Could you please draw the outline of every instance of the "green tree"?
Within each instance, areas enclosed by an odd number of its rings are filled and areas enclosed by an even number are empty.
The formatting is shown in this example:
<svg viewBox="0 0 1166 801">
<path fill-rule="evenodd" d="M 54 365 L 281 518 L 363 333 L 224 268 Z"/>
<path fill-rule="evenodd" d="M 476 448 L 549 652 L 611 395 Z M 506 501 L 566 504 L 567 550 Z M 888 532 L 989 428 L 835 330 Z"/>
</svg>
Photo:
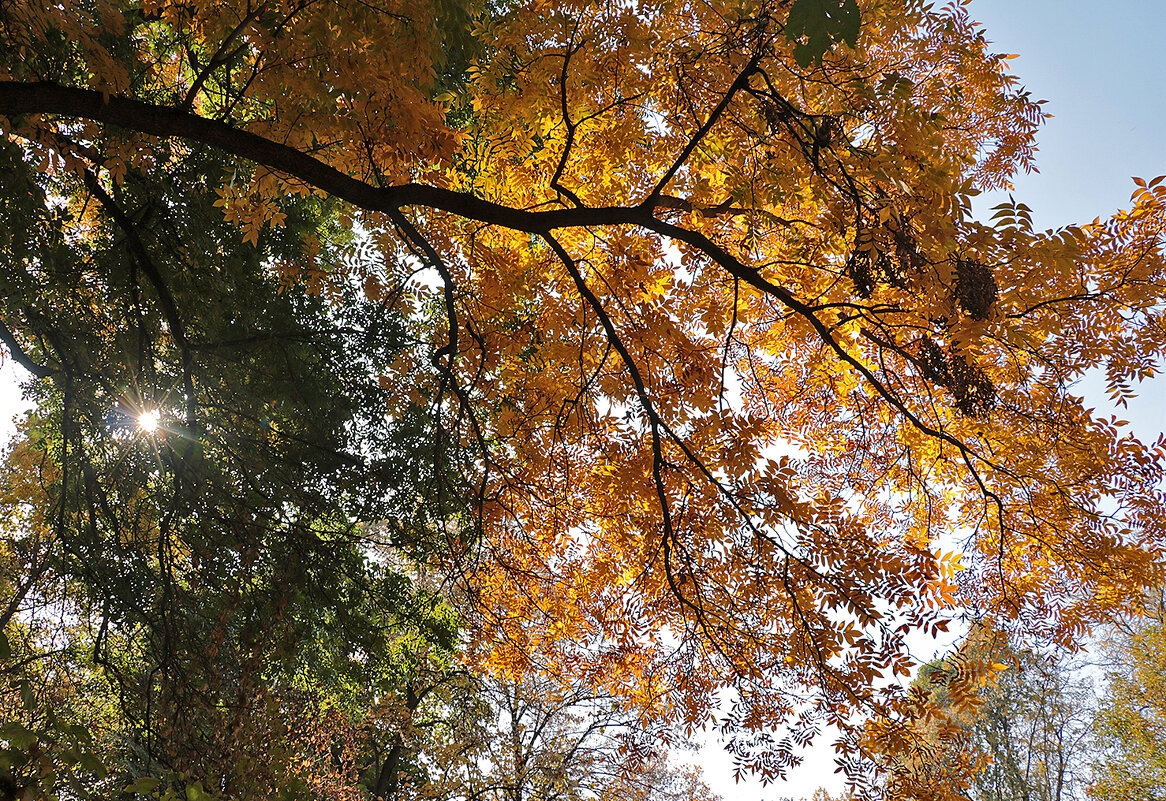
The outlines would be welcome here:
<svg viewBox="0 0 1166 801">
<path fill-rule="evenodd" d="M 1099 801 L 1158 801 L 1166 796 L 1166 621 L 1161 604 L 1150 610 L 1147 618 L 1120 627 L 1110 649 L 1110 669 L 1106 674 L 1107 690 L 1100 703 L 1094 723 L 1099 749 L 1088 794 Z"/>
<path fill-rule="evenodd" d="M 0 336 L 36 379 L 29 389 L 38 403 L 10 457 L 5 483 L 10 537 L 3 579 L 12 592 L 3 619 L 20 648 L 9 677 L 36 683 L 28 669 L 94 674 L 96 683 L 85 692 L 41 692 L 63 720 L 103 729 L 118 777 L 175 772 L 216 791 L 245 797 L 274 791 L 283 762 L 312 745 L 308 732 L 340 743 L 362 730 L 367 699 L 399 692 L 412 676 L 447 660 L 456 639 L 456 614 L 419 576 L 425 557 L 462 540 L 457 508 L 445 485 L 425 413 L 380 384 L 375 377 L 406 343 L 409 324 L 355 287 L 331 285 L 327 293 L 311 294 L 279 277 L 305 262 L 309 246 L 314 264 L 357 256 L 356 245 L 327 202 L 307 197 L 283 205 L 283 224 L 246 247 L 238 227 L 225 221 L 206 177 L 241 168 L 197 152 L 157 151 L 169 166 L 165 174 L 104 184 L 90 171 L 78 176 L 86 194 L 45 181 L 20 147 L 4 142 L 3 270 Z M 318 792 L 330 775 L 359 769 L 361 741 L 336 765 L 317 766 L 283 787 Z"/>
</svg>

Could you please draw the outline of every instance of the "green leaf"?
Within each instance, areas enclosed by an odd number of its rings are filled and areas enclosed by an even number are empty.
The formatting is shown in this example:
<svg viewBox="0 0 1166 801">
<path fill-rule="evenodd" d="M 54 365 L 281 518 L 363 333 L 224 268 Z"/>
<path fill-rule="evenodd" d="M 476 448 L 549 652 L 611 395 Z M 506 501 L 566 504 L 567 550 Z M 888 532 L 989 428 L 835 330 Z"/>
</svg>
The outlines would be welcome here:
<svg viewBox="0 0 1166 801">
<path fill-rule="evenodd" d="M 7 659 L 11 658 L 12 653 L 9 640 L 6 634 L 2 631 L 0 631 L 0 659 Z"/>
<path fill-rule="evenodd" d="M 79 761 L 82 767 L 91 772 L 99 779 L 103 779 L 108 775 L 108 771 L 105 765 L 97 755 L 91 752 L 81 752 Z"/>
<path fill-rule="evenodd" d="M 24 708 L 28 711 L 33 711 L 37 707 L 35 693 L 30 682 L 22 679 L 19 683 L 19 690 Z"/>
<path fill-rule="evenodd" d="M 123 789 L 125 793 L 136 793 L 146 795 L 150 794 L 156 790 L 160 783 L 159 778 L 146 776 L 136 779 Z"/>
<path fill-rule="evenodd" d="M 197 782 L 186 786 L 185 791 L 187 801 L 214 801 L 214 797 L 207 793 L 199 782 Z"/>
<path fill-rule="evenodd" d="M 92 734 L 88 728 L 80 724 L 73 724 L 62 727 L 62 730 L 71 736 L 76 743 L 83 746 L 92 746 L 94 742 Z"/>
<path fill-rule="evenodd" d="M 28 753 L 19 749 L 0 749 L 0 772 L 11 772 L 14 768 L 18 768 L 25 765 L 29 762 L 30 758 Z"/>
<path fill-rule="evenodd" d="M 861 18 L 857 0 L 796 0 L 790 10 L 784 33 L 789 40 L 797 43 L 793 54 L 799 65 L 805 67 L 815 62 L 820 63 L 823 56 L 835 43 L 843 42 L 852 47 L 856 47 Z"/>
<path fill-rule="evenodd" d="M 28 749 L 38 738 L 37 734 L 18 722 L 12 722 L 0 726 L 0 739 L 6 740 L 12 748 L 23 751 Z"/>
</svg>

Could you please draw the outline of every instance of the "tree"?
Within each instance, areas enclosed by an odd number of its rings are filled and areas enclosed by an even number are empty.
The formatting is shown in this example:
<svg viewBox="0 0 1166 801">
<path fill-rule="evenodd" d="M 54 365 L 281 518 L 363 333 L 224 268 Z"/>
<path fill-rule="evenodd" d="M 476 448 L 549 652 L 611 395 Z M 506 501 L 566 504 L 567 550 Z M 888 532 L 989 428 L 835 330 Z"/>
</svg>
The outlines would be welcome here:
<svg viewBox="0 0 1166 801">
<path fill-rule="evenodd" d="M 329 271 L 301 243 L 299 277 L 320 293 L 358 284 L 403 321 L 434 303 L 440 320 L 379 370 L 392 408 L 424 408 L 429 452 L 461 454 L 456 498 L 474 519 L 473 548 L 453 549 L 473 659 L 520 672 L 538 653 L 657 718 L 702 725 L 726 686 L 735 700 L 723 725 L 742 766 L 778 776 L 825 722 L 841 727 L 844 757 L 864 750 L 855 713 L 895 722 L 916 708 L 894 679 L 911 673 L 906 635 L 940 630 L 959 606 L 1027 640 L 1070 644 L 1107 610 L 1129 605 L 1157 578 L 1162 544 L 1162 441 L 1148 447 L 1093 416 L 1072 389 L 1084 371 L 1104 363 L 1110 392 L 1119 400 L 1154 370 L 1166 340 L 1161 314 L 1166 184 L 1142 183 L 1130 211 L 1090 226 L 1035 232 L 1023 203 L 1004 204 L 990 226 L 970 219 L 969 198 L 1029 166 L 1041 113 L 958 3 L 940 11 L 910 0 L 835 3 L 659 0 L 630 4 L 569 2 L 464 6 L 444 1 L 172 3 L 89 0 L 63 6 L 5 5 L 0 106 L 6 137 L 40 167 L 43 203 L 66 197 L 76 208 L 166 167 L 166 149 L 206 148 L 242 167 L 207 179 L 246 244 L 259 245 L 305 197 L 341 200 L 383 276 L 356 264 Z M 50 382 L 67 373 L 43 331 L 66 316 L 53 308 L 38 317 L 5 308 L 7 350 Z M 470 30 L 464 71 L 442 56 Z M 85 240 L 83 223 L 60 223 L 63 241 Z"/>
<path fill-rule="evenodd" d="M 457 614 L 409 557 L 452 545 L 432 521 L 457 525 L 457 511 L 435 481 L 444 469 L 427 452 L 422 410 L 403 408 L 392 419 L 376 371 L 408 338 L 407 323 L 349 288 L 322 299 L 280 280 L 272 264 L 295 265 L 308 245 L 339 259 L 345 241 L 326 202 L 308 198 L 290 207 L 282 232 L 244 248 L 239 228 L 223 219 L 203 176 L 231 166 L 199 152 L 171 152 L 165 176 L 135 176 L 107 191 L 86 171 L 87 205 L 55 208 L 20 148 L 4 143 L 5 174 L 17 187 L 2 212 L 8 270 L 2 276 L 5 312 L 29 321 L 30 352 L 17 354 L 45 379 L 35 388 L 39 403 L 7 457 L 2 500 L 8 537 L 0 567 L 10 662 L 2 668 L 15 692 L 4 699 L 17 729 L 2 770 L 25 792 L 53 795 L 70 780 L 74 728 L 97 733 L 86 792 L 118 792 L 131 778 L 157 782 L 161 777 L 237 798 L 279 793 L 334 798 L 377 748 L 374 720 L 394 706 L 386 700 L 449 662 L 457 634 Z M 67 236 L 62 223 L 73 218 L 85 237 Z"/>
<path fill-rule="evenodd" d="M 1081 665 L 1064 654 L 1042 655 L 1012 648 L 1004 636 L 983 627 L 975 626 L 950 656 L 923 665 L 912 687 L 923 713 L 917 717 L 904 746 L 893 751 L 889 773 L 893 787 L 911 789 L 960 777 L 961 769 L 970 763 L 976 768 L 961 796 L 976 801 L 1071 801 L 1082 798 L 1089 783 L 1089 764 L 1095 752 L 1091 728 L 1096 701 L 1091 683 L 1081 674 Z"/>
<path fill-rule="evenodd" d="M 1043 658 L 1031 653 L 1024 653 L 1004 672 L 986 699 L 976 721 L 975 738 L 980 748 L 991 757 L 991 763 L 973 781 L 974 797 L 987 801 L 1022 798 L 1038 801 L 1070 801 L 1084 797 L 1092 748 L 1091 728 L 1094 700 L 1092 687 L 1075 674 L 1075 666 L 1066 659 Z"/>
<path fill-rule="evenodd" d="M 1121 633 L 1111 644 L 1112 669 L 1107 672 L 1107 691 L 1102 699 L 1094 722 L 1099 748 L 1088 793 L 1090 798 L 1108 801 L 1140 801 L 1161 798 L 1166 791 L 1166 688 L 1163 684 L 1163 671 L 1166 666 L 1166 631 L 1163 627 L 1163 612 L 1160 592 L 1157 607 L 1149 610 L 1147 617 L 1122 627 Z"/>
<path fill-rule="evenodd" d="M 449 694 L 419 745 L 429 766 L 427 786 L 418 788 L 421 797 L 478 801 L 582 801 L 586 799 L 665 799 L 669 801 L 713 801 L 717 798 L 693 773 L 668 763 L 668 738 L 642 728 L 636 709 L 629 710 L 618 698 L 597 696 L 586 684 L 543 675 L 513 679 L 485 676 L 465 680 Z"/>
</svg>

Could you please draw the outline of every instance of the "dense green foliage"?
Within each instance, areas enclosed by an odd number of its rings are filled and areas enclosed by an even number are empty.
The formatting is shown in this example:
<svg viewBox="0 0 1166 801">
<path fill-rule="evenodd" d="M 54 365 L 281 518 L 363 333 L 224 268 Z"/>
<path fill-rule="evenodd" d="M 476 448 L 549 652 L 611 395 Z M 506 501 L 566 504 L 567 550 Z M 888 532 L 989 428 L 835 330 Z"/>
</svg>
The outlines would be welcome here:
<svg viewBox="0 0 1166 801">
<path fill-rule="evenodd" d="M 338 226 L 335 209 L 315 197 L 288 201 L 285 222 L 250 248 L 217 207 L 208 183 L 234 168 L 198 153 L 158 152 L 170 167 L 151 184 L 134 174 L 109 193 L 87 177 L 94 209 L 67 205 L 67 187 L 44 186 L 23 152 L 5 142 L 2 282 L 0 319 L 22 323 L 4 331 L 11 350 L 40 377 L 30 388 L 37 405 L 10 460 L 9 509 L 24 512 L 7 578 L 16 596 L 5 620 L 16 627 L 15 649 L 30 656 L 50 648 L 66 625 L 74 669 L 95 676 L 97 696 L 76 703 L 108 702 L 106 742 L 135 771 L 159 764 L 231 785 L 239 750 L 277 765 L 279 750 L 258 738 L 265 706 L 278 696 L 285 729 L 311 705 L 326 704 L 358 719 L 373 699 L 397 692 L 456 645 L 456 615 L 420 577 L 426 557 L 449 545 L 439 532 L 463 526 L 442 484 L 425 415 L 378 384 L 376 374 L 406 342 L 408 323 L 339 284 L 323 299 L 280 281 L 278 268 L 302 262 L 304 247 L 319 247 L 325 260 L 343 257 L 352 235 Z M 13 489 L 20 460 L 43 467 L 19 494 Z M 34 554 L 26 544 L 35 530 L 42 538 Z"/>
</svg>

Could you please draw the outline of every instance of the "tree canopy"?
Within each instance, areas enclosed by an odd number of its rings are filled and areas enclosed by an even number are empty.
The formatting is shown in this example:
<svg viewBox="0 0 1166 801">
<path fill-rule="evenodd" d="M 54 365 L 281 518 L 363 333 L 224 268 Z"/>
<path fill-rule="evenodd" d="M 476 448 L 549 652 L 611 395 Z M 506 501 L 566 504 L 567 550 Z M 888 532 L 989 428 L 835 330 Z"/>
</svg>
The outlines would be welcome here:
<svg viewBox="0 0 1166 801">
<path fill-rule="evenodd" d="M 1118 401 L 1156 370 L 1162 355 L 1166 182 L 1140 182 L 1130 210 L 1088 225 L 1038 232 L 1024 203 L 1003 204 L 989 223 L 971 217 L 971 197 L 1030 167 L 1042 112 L 958 2 L 939 9 L 915 0 L 642 0 L 636 2 L 425 0 L 187 2 L 82 0 L 0 5 L 0 128 L 4 135 L 2 342 L 36 378 L 41 420 L 23 465 L 38 461 L 44 549 L 94 615 L 153 648 L 149 685 L 183 636 L 204 638 L 242 608 L 201 587 L 250 587 L 236 636 L 245 663 L 246 622 L 280 621 L 293 634 L 275 650 L 292 661 L 342 646 L 368 657 L 408 630 L 417 654 L 457 648 L 459 659 L 516 681 L 529 671 L 568 677 L 637 711 L 643 727 L 719 725 L 743 769 L 779 776 L 827 723 L 837 726 L 848 775 L 862 778 L 866 751 L 907 752 L 922 696 L 906 689 L 912 636 L 938 633 L 963 612 L 1024 642 L 1072 645 L 1103 615 L 1136 603 L 1162 577 L 1164 440 L 1143 444 L 1085 406 L 1073 383 L 1098 366 Z M 115 420 L 126 400 L 170 422 L 153 438 Z M 441 597 L 457 607 L 459 642 L 445 628 Z M 174 576 L 174 559 L 188 560 L 198 581 Z M 108 658 L 97 673 L 112 681 L 125 672 Z M 368 532 L 384 530 L 386 548 L 370 549 Z"/>
</svg>

